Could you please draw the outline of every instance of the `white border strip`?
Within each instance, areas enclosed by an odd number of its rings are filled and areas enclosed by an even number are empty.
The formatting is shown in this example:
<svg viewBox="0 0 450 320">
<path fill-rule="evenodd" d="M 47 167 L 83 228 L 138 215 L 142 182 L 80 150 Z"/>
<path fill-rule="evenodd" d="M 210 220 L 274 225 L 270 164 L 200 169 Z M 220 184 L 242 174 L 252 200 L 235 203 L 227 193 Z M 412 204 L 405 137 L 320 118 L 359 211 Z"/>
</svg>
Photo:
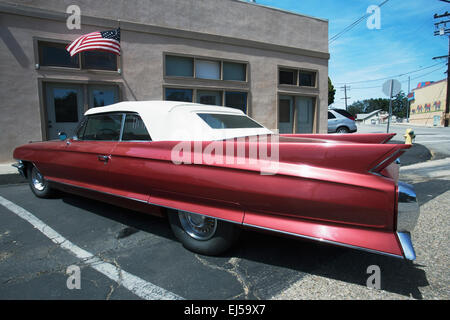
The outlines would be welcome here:
<svg viewBox="0 0 450 320">
<path fill-rule="evenodd" d="M 86 265 L 91 267 L 132 292 L 136 295 L 143 299 L 150 300 L 182 300 L 183 298 L 175 294 L 131 274 L 111 264 L 104 261 L 74 244 L 61 235 L 32 214 L 26 210 L 10 201 L 0 196 L 0 204 L 10 211 L 14 213 L 31 224 L 47 237 L 62 248 L 68 251 L 83 261 Z"/>
</svg>

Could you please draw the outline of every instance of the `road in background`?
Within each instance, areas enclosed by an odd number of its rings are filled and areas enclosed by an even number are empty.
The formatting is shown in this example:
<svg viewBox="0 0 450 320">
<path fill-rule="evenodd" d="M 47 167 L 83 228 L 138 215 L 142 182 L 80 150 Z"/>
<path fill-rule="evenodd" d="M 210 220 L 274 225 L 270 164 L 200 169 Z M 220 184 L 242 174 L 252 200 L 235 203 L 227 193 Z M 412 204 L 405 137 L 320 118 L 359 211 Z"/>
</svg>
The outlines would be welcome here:
<svg viewBox="0 0 450 320">
<path fill-rule="evenodd" d="M 439 159 L 447 157 L 450 157 L 450 127 L 429 127 L 413 126 L 405 124 L 391 124 L 390 128 L 390 132 L 396 134 L 393 139 L 395 141 L 404 142 L 404 136 L 406 129 L 410 128 L 414 130 L 416 137 L 413 143 L 424 145 L 432 152 L 434 159 Z M 387 124 L 373 125 L 358 124 L 358 129 L 357 133 L 386 133 L 387 128 Z"/>
</svg>

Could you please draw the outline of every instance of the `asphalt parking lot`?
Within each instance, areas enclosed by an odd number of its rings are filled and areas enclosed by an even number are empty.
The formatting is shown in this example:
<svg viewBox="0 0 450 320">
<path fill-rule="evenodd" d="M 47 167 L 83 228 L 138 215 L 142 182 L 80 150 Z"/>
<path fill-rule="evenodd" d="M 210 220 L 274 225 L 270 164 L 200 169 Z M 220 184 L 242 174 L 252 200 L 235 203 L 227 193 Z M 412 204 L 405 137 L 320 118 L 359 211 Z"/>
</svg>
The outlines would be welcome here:
<svg viewBox="0 0 450 320">
<path fill-rule="evenodd" d="M 42 232 L 8 208 L 0 204 L 0 299 L 164 299 L 168 298 L 197 299 L 443 299 L 449 299 L 449 231 L 450 181 L 446 178 L 413 181 L 421 206 L 422 213 L 413 237 L 418 258 L 413 264 L 394 258 L 302 240 L 286 238 L 247 230 L 242 233 L 238 246 L 221 257 L 202 256 L 185 250 L 173 236 L 166 220 L 123 209 L 99 202 L 63 193 L 53 199 L 41 199 L 34 197 L 27 184 L 0 185 L 0 196 L 41 221 L 44 225 Z M 372 265 L 379 266 L 381 271 L 381 290 L 367 288 L 367 268 Z M 68 289 L 66 269 L 72 265 L 80 267 L 81 289 Z M 139 279 L 141 286 L 149 288 L 150 296 L 130 288 L 129 275 Z M 62 243 L 57 244 L 44 234 L 47 229 L 64 237 Z M 81 251 L 88 252 L 97 259 L 95 263 L 74 254 Z M 101 272 L 107 266 L 111 272 Z M 74 246 L 78 251 L 71 250 Z"/>
</svg>

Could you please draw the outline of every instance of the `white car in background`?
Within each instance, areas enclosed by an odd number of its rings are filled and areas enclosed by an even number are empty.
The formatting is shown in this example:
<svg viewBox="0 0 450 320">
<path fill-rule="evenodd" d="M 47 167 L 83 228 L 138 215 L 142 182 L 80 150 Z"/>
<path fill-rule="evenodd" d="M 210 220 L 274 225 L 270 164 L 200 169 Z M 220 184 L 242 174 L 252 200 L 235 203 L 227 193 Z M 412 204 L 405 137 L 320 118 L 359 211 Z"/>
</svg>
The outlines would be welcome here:
<svg viewBox="0 0 450 320">
<path fill-rule="evenodd" d="M 352 133 L 357 131 L 356 121 L 355 123 L 356 118 L 345 110 L 341 109 L 328 109 L 328 133 Z"/>
</svg>

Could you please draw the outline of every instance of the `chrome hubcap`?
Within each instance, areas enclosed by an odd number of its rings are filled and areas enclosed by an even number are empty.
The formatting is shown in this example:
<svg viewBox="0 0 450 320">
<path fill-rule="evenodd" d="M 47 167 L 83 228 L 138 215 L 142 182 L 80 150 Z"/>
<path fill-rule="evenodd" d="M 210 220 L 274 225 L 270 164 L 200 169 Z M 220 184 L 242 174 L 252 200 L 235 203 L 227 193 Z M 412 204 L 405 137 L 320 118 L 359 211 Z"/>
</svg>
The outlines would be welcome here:
<svg viewBox="0 0 450 320">
<path fill-rule="evenodd" d="M 211 218 L 204 216 L 196 214 L 183 211 L 179 211 L 179 217 L 181 224 L 183 228 L 189 235 L 195 239 L 200 240 L 206 240 L 210 239 L 214 235 L 217 228 L 217 219 Z"/>
<path fill-rule="evenodd" d="M 45 184 L 43 176 L 42 176 L 38 170 L 34 167 L 32 170 L 31 181 L 32 179 L 32 184 L 35 189 L 39 191 L 41 191 L 45 188 Z"/>
</svg>

